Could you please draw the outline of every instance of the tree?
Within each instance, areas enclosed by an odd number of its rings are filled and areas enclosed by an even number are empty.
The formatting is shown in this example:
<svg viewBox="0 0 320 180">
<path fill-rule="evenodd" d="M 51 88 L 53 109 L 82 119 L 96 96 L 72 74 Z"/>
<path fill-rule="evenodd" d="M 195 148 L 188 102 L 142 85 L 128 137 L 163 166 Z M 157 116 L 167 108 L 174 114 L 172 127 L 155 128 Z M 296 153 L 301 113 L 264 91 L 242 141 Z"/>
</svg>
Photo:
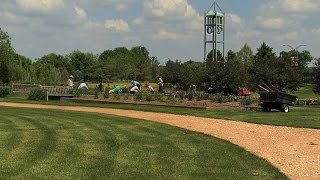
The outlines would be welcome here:
<svg viewBox="0 0 320 180">
<path fill-rule="evenodd" d="M 66 81 L 68 78 L 71 73 L 72 75 L 72 71 L 73 69 L 69 59 L 66 56 L 60 55 L 54 53 L 50 53 L 46 55 L 45 55 L 38 59 L 35 60 L 39 63 L 40 63 L 53 67 L 59 71 L 61 75 L 61 80 Z M 56 73 L 55 71 L 54 73 Z"/>
<path fill-rule="evenodd" d="M 300 70 L 294 66 L 292 66 L 292 61 L 289 53 L 281 52 L 279 57 L 276 56 L 271 47 L 264 43 L 258 49 L 257 54 L 254 56 L 254 60 L 253 64 L 250 68 L 251 82 L 253 87 L 256 88 L 264 83 L 271 87 L 275 91 L 288 91 L 286 90 L 294 91 L 301 85 L 302 81 L 302 74 Z"/>
<path fill-rule="evenodd" d="M 35 76 L 34 75 L 34 69 L 32 65 L 32 60 L 26 57 L 15 53 L 14 58 L 14 60 L 12 66 L 12 80 L 16 82 L 22 82 L 29 83 L 33 82 Z"/>
<path fill-rule="evenodd" d="M 151 60 L 151 76 L 154 81 L 156 81 L 157 77 L 160 76 L 160 64 L 157 58 L 153 56 L 150 60 Z"/>
<path fill-rule="evenodd" d="M 246 44 L 240 49 L 241 50 L 237 53 L 237 57 L 238 57 L 240 61 L 242 61 L 245 66 L 246 69 L 248 70 L 251 65 L 253 64 L 254 58 L 253 52 L 250 47 Z"/>
<path fill-rule="evenodd" d="M 15 52 L 12 46 L 11 45 L 11 39 L 8 33 L 3 31 L 0 27 L 0 70 L 1 68 L 0 75 L 0 81 L 4 84 L 9 84 L 12 78 L 12 63 L 14 59 L 14 56 Z"/>
<path fill-rule="evenodd" d="M 131 47 L 130 53 L 132 54 L 131 59 L 131 64 L 134 76 L 135 79 L 144 80 L 151 80 L 152 78 L 151 74 L 152 72 L 152 68 L 151 59 L 150 59 L 148 50 L 145 47 L 141 46 L 137 46 L 132 48 Z"/>
<path fill-rule="evenodd" d="M 45 55 L 39 59 L 36 60 L 38 61 L 45 64 L 50 64 L 54 67 L 62 71 L 63 69 L 67 69 L 68 72 L 72 71 L 72 67 L 69 59 L 66 57 L 62 55 L 60 55 L 53 53 L 49 53 L 51 54 Z"/>
<path fill-rule="evenodd" d="M 267 44 L 263 42 L 263 44 L 257 50 L 257 52 L 255 56 L 254 55 L 254 60 L 252 65 L 249 70 L 250 75 L 251 79 L 250 80 L 252 85 L 251 85 L 253 89 L 257 88 L 259 88 L 257 87 L 263 83 L 270 85 L 276 85 L 275 79 L 277 75 L 277 63 L 276 65 L 277 58 L 272 48 L 267 45 Z M 281 87 L 276 87 L 279 88 Z"/>
<path fill-rule="evenodd" d="M 247 85 L 246 83 L 248 79 L 248 75 L 245 67 L 245 63 L 237 56 L 237 54 L 232 51 L 228 51 L 225 65 L 224 80 L 224 84 L 225 94 L 237 94 L 237 91 L 239 87 L 247 87 Z"/>
<path fill-rule="evenodd" d="M 76 51 L 74 51 L 67 56 L 70 60 L 70 62 L 72 66 L 72 71 L 71 73 L 73 74 L 76 81 L 82 81 L 80 80 L 87 81 L 88 81 L 90 76 L 91 78 L 92 76 L 93 68 L 98 62 L 98 57 L 94 55 L 91 53 L 84 53 L 78 50 Z"/>
<path fill-rule="evenodd" d="M 182 64 L 181 62 L 177 60 L 173 61 L 172 60 L 168 60 L 166 63 L 166 64 L 163 69 L 162 75 L 162 79 L 166 82 L 176 85 L 180 86 L 182 81 L 182 77 L 183 75 L 181 70 Z"/>
<path fill-rule="evenodd" d="M 207 55 L 206 61 L 208 62 L 209 61 L 224 61 L 224 59 L 222 54 L 218 49 L 217 52 L 217 60 L 214 59 L 213 56 L 215 57 L 214 50 L 211 50 Z"/>
<path fill-rule="evenodd" d="M 217 51 L 217 57 L 218 60 L 212 60 L 213 52 L 212 50 L 207 56 L 206 61 L 205 59 L 205 64 L 204 83 L 206 85 L 204 85 L 206 89 L 210 87 L 214 89 L 215 89 L 216 92 L 222 92 L 224 87 L 225 87 L 224 77 L 225 71 L 225 62 L 220 51 Z"/>
<path fill-rule="evenodd" d="M 119 47 L 112 50 L 107 50 L 100 54 L 99 59 L 99 64 L 101 68 L 101 72 L 103 72 L 108 79 L 115 80 L 131 79 L 144 80 L 152 80 L 153 76 L 154 68 L 158 65 L 156 59 L 149 58 L 149 52 L 145 47 L 141 46 L 135 46 L 129 50 L 124 47 Z"/>
<path fill-rule="evenodd" d="M 204 63 L 202 62 L 196 62 L 191 60 L 186 62 L 181 65 L 181 81 L 180 83 L 183 89 L 187 90 L 190 86 L 191 85 L 196 85 L 197 87 L 201 87 L 202 85 L 203 80 L 204 76 Z"/>
<path fill-rule="evenodd" d="M 320 58 L 318 58 L 317 60 L 316 58 L 314 65 L 316 66 L 314 70 L 315 71 L 314 74 L 314 86 L 313 91 L 318 94 L 320 94 Z"/>
<path fill-rule="evenodd" d="M 287 53 L 281 52 L 277 62 L 277 68 L 275 80 L 277 84 L 279 90 L 288 90 L 293 91 L 297 90 L 299 86 L 303 83 L 303 74 L 299 67 L 294 66 L 293 61 L 292 63 L 291 55 Z"/>
<path fill-rule="evenodd" d="M 33 63 L 33 64 L 35 72 L 35 76 L 36 76 L 35 82 L 40 84 L 43 85 L 61 85 L 62 83 L 60 70 L 56 68 L 53 65 L 44 63 L 40 61 L 37 61 Z"/>
</svg>

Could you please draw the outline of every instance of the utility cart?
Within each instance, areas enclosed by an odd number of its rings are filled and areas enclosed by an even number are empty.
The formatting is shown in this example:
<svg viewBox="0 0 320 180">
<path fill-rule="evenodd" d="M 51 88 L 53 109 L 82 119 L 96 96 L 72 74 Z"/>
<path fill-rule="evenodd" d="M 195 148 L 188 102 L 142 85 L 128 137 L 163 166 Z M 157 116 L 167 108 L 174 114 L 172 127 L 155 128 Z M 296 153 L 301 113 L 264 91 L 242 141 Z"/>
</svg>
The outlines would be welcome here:
<svg viewBox="0 0 320 180">
<path fill-rule="evenodd" d="M 295 102 L 297 97 L 292 95 L 280 92 L 264 92 L 260 93 L 260 99 L 261 107 L 263 111 L 268 112 L 272 110 L 270 109 L 276 109 L 287 113 L 288 111 L 289 113 L 289 106 L 294 106 Z"/>
</svg>

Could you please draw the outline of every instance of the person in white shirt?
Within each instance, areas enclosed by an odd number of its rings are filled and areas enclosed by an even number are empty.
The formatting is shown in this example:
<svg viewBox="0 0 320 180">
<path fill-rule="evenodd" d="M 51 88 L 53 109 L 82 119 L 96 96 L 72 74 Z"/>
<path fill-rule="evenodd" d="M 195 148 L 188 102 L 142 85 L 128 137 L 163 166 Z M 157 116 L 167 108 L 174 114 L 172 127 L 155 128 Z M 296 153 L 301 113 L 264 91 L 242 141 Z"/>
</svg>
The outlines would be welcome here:
<svg viewBox="0 0 320 180">
<path fill-rule="evenodd" d="M 158 78 L 158 83 L 159 87 L 158 88 L 158 92 L 163 92 L 164 90 L 164 83 L 161 77 Z"/>
<path fill-rule="evenodd" d="M 130 90 L 130 94 L 134 94 L 139 91 L 139 90 L 138 86 L 133 86 Z"/>
<path fill-rule="evenodd" d="M 88 87 L 88 83 L 86 82 L 84 82 L 80 84 L 78 88 L 80 90 L 83 92 L 87 91 L 89 88 Z"/>
<path fill-rule="evenodd" d="M 69 88 L 73 88 L 74 84 L 73 81 L 73 77 L 74 79 L 73 75 L 70 75 L 68 81 L 67 80 L 67 85 Z"/>
</svg>

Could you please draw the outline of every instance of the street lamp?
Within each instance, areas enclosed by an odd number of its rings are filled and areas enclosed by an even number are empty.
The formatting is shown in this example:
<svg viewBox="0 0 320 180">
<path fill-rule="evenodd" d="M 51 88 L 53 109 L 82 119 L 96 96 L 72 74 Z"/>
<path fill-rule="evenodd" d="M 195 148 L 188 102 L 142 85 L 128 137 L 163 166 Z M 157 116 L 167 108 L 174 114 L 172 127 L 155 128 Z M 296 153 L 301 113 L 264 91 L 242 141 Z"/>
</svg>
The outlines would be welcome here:
<svg viewBox="0 0 320 180">
<path fill-rule="evenodd" d="M 305 45 L 300 45 L 296 47 L 295 48 L 290 45 L 282 45 L 284 46 L 288 46 L 289 47 L 294 51 L 295 51 L 299 48 L 303 46 L 307 46 Z"/>
<path fill-rule="evenodd" d="M 293 56 L 291 56 L 292 64 L 293 67 L 298 67 L 298 58 L 296 54 L 297 49 L 303 46 L 307 46 L 305 45 L 300 45 L 295 47 L 295 48 L 290 45 L 282 45 L 285 46 L 290 47 L 293 52 Z"/>
</svg>

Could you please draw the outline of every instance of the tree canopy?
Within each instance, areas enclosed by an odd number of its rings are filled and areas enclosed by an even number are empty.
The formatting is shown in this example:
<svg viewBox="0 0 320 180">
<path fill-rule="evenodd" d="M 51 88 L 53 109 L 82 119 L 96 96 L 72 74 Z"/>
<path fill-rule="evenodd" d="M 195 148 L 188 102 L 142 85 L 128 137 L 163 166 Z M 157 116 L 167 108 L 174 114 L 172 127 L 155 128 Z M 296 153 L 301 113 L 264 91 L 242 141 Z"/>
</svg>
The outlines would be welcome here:
<svg viewBox="0 0 320 180">
<path fill-rule="evenodd" d="M 33 61 L 25 56 L 17 54 L 11 44 L 11 39 L 8 33 L 0 30 L 0 84 L 9 84 L 13 82 L 39 83 L 43 85 L 59 85 L 64 84 L 70 74 L 74 75 L 76 81 L 104 82 L 128 80 L 132 80 L 156 82 L 157 77 L 161 77 L 166 83 L 170 83 L 186 90 L 191 85 L 196 85 L 198 89 L 211 87 L 217 92 L 229 93 L 234 94 L 239 87 L 249 87 L 256 90 L 263 83 L 270 85 L 274 90 L 285 91 L 289 90 L 293 91 L 300 87 L 306 73 L 314 73 L 309 76 L 315 76 L 315 92 L 319 92 L 319 59 L 317 60 L 315 71 L 311 72 L 308 66 L 312 59 L 310 52 L 293 50 L 288 52 L 282 51 L 278 57 L 271 47 L 263 42 L 255 54 L 246 43 L 238 52 L 229 51 L 224 59 L 219 49 L 217 52 L 217 59 L 212 58 L 215 56 L 214 51 L 209 52 L 204 62 L 192 60 L 184 62 L 177 60 L 168 60 L 165 65 L 161 65 L 157 57 L 151 56 L 147 48 L 143 46 L 135 46 L 130 49 L 126 47 L 118 47 L 112 50 L 108 49 L 98 54 L 76 50 L 66 55 L 62 55 L 54 53 L 49 53 Z M 293 64 L 293 58 L 298 62 Z"/>
</svg>

